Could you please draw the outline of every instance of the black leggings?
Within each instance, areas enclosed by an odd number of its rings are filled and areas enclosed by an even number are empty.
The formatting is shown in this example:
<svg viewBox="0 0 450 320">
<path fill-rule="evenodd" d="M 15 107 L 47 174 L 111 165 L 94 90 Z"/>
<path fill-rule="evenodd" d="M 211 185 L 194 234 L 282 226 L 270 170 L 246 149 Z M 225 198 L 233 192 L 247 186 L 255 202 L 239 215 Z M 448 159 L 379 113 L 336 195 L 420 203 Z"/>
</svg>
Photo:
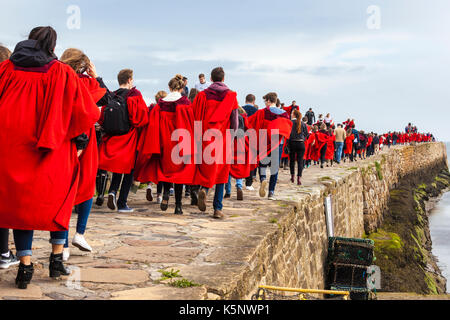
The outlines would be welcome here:
<svg viewBox="0 0 450 320">
<path fill-rule="evenodd" d="M 327 144 L 325 144 L 320 151 L 320 160 L 322 166 L 325 162 L 325 157 L 327 149 Z"/>
<path fill-rule="evenodd" d="M 0 254 L 4 254 L 9 252 L 9 229 L 0 229 Z"/>
<path fill-rule="evenodd" d="M 110 187 L 109 192 L 110 193 L 114 192 L 116 195 L 119 189 L 120 186 L 120 193 L 117 203 L 117 204 L 119 208 L 123 208 L 127 204 L 127 200 L 131 186 L 133 182 L 133 172 L 129 173 L 131 174 L 121 174 L 113 173 L 113 175 Z"/>
<path fill-rule="evenodd" d="M 176 184 L 174 185 L 175 195 L 175 199 L 176 205 L 181 205 L 182 203 L 183 184 Z M 173 184 L 171 183 L 164 182 L 163 185 L 164 185 L 164 189 L 163 193 L 165 197 L 169 197 L 170 192 L 170 188 L 172 188 Z"/>
<path fill-rule="evenodd" d="M 289 141 L 290 155 L 290 169 L 291 175 L 295 175 L 295 165 L 297 161 L 298 167 L 298 177 L 302 177 L 302 174 L 304 166 L 305 142 L 301 141 Z"/>
</svg>

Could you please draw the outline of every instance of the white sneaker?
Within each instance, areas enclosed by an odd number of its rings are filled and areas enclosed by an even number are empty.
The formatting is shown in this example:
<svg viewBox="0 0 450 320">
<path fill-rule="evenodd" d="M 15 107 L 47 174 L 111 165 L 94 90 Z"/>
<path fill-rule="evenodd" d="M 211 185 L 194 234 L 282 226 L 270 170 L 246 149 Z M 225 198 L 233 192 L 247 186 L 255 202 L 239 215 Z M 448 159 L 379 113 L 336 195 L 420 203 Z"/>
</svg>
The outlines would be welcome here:
<svg viewBox="0 0 450 320">
<path fill-rule="evenodd" d="M 157 199 L 157 204 L 161 204 L 162 202 L 162 196 L 158 196 Z"/>
<path fill-rule="evenodd" d="M 255 190 L 253 186 L 247 187 L 246 185 L 246 190 L 250 191 L 254 191 Z"/>
<path fill-rule="evenodd" d="M 92 249 L 85 239 L 83 235 L 76 233 L 72 241 L 72 245 L 73 245 L 81 250 L 81 251 L 90 252 L 92 251 Z"/>
<path fill-rule="evenodd" d="M 63 251 L 63 261 L 68 261 L 69 257 L 70 257 L 70 249 L 68 248 L 64 248 Z"/>
</svg>

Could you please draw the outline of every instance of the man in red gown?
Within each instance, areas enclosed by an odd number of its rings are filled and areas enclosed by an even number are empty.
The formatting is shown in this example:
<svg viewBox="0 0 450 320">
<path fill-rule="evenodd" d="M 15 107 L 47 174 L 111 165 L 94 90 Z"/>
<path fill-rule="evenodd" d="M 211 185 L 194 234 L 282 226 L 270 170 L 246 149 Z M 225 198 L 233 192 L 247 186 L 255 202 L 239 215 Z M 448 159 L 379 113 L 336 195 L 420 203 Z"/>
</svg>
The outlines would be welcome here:
<svg viewBox="0 0 450 320">
<path fill-rule="evenodd" d="M 111 135 L 105 135 L 102 139 L 99 152 L 99 169 L 111 172 L 113 173 L 111 184 L 108 197 L 108 207 L 112 210 L 117 210 L 120 212 L 133 212 L 134 210 L 128 207 L 127 202 L 128 195 L 133 181 L 133 170 L 135 166 L 139 133 L 140 128 L 144 127 L 148 122 L 148 109 L 142 95 L 133 85 L 133 71 L 129 69 L 124 69 L 118 73 L 118 80 L 120 88 L 113 94 L 125 97 L 130 129 L 126 134 L 117 136 Z M 103 107 L 99 124 L 103 125 L 105 107 Z M 116 196 L 121 183 L 119 200 Z"/>
<path fill-rule="evenodd" d="M 235 131 L 238 129 L 238 105 L 236 92 L 231 91 L 224 83 L 225 75 L 223 68 L 219 67 L 212 70 L 211 75 L 212 84 L 206 89 L 198 94 L 193 102 L 192 106 L 195 122 L 195 135 L 196 153 L 194 159 L 196 165 L 193 184 L 203 187 L 198 194 L 198 206 L 201 211 L 206 211 L 206 198 L 208 190 L 216 184 L 214 200 L 214 213 L 213 217 L 217 219 L 223 219 L 224 215 L 222 212 L 223 207 L 222 203 L 224 194 L 224 187 L 229 179 L 231 164 L 227 159 L 232 159 L 232 153 L 227 141 L 231 141 L 229 134 L 228 129 Z"/>
<path fill-rule="evenodd" d="M 266 168 L 270 166 L 271 175 L 269 183 L 269 200 L 275 200 L 275 190 L 277 182 L 279 166 L 285 140 L 289 138 L 292 130 L 292 122 L 287 112 L 276 107 L 277 95 L 274 91 L 264 96 L 266 107 L 256 112 L 248 121 L 249 127 L 255 130 L 258 139 L 257 158 L 256 164 L 252 165 L 252 169 L 259 164 L 260 176 L 260 196 L 265 198 L 267 185 L 266 176 Z M 261 131 L 263 134 L 263 138 L 265 137 L 267 144 L 262 143 Z"/>
</svg>

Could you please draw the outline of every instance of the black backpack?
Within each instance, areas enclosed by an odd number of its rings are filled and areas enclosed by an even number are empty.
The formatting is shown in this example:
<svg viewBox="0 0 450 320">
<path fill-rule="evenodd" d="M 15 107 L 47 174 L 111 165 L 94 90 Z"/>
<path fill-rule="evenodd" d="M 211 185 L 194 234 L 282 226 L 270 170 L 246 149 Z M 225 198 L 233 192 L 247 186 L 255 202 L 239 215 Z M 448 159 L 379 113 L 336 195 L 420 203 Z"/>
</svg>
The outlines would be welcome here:
<svg viewBox="0 0 450 320">
<path fill-rule="evenodd" d="M 102 126 L 103 130 L 107 135 L 114 136 L 119 136 L 127 134 L 130 130 L 130 125 L 129 120 L 128 109 L 126 101 L 128 96 L 129 90 L 125 90 L 119 93 L 114 93 L 111 98 L 104 110 L 104 117 Z"/>
</svg>

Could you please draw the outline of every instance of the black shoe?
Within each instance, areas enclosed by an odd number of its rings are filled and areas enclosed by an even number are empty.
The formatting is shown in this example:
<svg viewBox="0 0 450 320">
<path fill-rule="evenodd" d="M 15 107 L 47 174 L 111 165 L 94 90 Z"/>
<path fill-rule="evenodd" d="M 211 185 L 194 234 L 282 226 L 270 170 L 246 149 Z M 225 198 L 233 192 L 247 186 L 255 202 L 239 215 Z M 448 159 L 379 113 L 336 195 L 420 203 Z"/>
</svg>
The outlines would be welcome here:
<svg viewBox="0 0 450 320">
<path fill-rule="evenodd" d="M 6 258 L 4 255 L 0 255 L 0 269 L 7 269 L 11 266 L 16 265 L 18 265 L 20 262 L 16 256 L 11 252 L 13 251 L 9 251 L 9 257 Z"/>
<path fill-rule="evenodd" d="M 185 193 L 185 197 L 188 198 L 190 197 L 191 193 L 187 191 Z"/>
<path fill-rule="evenodd" d="M 170 198 L 170 195 L 168 194 L 164 194 L 163 197 L 163 199 L 161 203 L 160 207 L 162 211 L 167 211 L 168 207 L 168 203 Z"/>
<path fill-rule="evenodd" d="M 115 211 L 119 208 L 117 206 L 116 193 L 112 192 L 108 194 L 108 202 L 107 204 L 108 208 L 114 211 Z"/>
<path fill-rule="evenodd" d="M 146 197 L 147 201 L 151 202 L 153 201 L 153 197 L 152 190 L 151 188 L 148 188 L 146 192 Z"/>
<path fill-rule="evenodd" d="M 33 276 L 34 270 L 33 263 L 30 264 L 32 265 L 27 266 L 20 263 L 17 276 L 15 282 L 16 286 L 20 289 L 27 289 L 27 285 L 31 282 Z"/>
<path fill-rule="evenodd" d="M 174 214 L 177 215 L 182 215 L 183 213 L 181 205 L 176 205 Z"/>
<path fill-rule="evenodd" d="M 231 194 L 225 194 L 224 197 L 224 199 L 227 199 L 231 198 Z"/>
<path fill-rule="evenodd" d="M 104 202 L 104 195 L 100 196 L 98 196 L 96 200 L 96 205 L 99 206 L 103 206 Z"/>
<path fill-rule="evenodd" d="M 66 276 L 70 275 L 71 272 L 64 266 L 63 261 L 63 254 L 54 254 L 52 253 L 50 257 L 49 274 L 50 278 L 58 278 L 63 275 Z"/>
</svg>

